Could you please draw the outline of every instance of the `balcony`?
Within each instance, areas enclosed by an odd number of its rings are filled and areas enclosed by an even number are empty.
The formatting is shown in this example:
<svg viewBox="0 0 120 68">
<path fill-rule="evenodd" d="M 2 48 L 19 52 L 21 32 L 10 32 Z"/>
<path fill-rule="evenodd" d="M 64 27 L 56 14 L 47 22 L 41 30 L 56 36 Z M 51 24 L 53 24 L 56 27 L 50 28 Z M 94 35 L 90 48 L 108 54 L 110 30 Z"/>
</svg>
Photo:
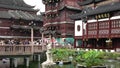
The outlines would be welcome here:
<svg viewBox="0 0 120 68">
<path fill-rule="evenodd" d="M 97 21 L 100 23 L 94 23 L 96 22 L 92 23 L 88 23 L 87 26 L 88 28 L 86 32 L 88 36 L 88 38 L 107 38 L 112 37 L 110 38 L 114 37 L 112 38 L 119 37 L 120 37 L 120 19 L 115 19 L 117 20 L 112 20 L 108 21 L 110 20 L 104 21 L 99 21 L 101 22 Z"/>
</svg>

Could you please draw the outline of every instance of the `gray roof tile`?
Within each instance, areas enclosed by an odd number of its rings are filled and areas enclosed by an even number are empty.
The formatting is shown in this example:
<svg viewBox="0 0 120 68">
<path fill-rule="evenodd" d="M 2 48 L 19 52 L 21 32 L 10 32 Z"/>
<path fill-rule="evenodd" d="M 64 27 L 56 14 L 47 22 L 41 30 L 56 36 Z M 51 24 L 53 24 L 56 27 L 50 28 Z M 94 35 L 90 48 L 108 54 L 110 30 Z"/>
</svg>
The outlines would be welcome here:
<svg viewBox="0 0 120 68">
<path fill-rule="evenodd" d="M 5 18 L 9 19 L 10 18 L 17 19 L 30 20 L 38 21 L 42 21 L 42 17 L 39 16 L 34 14 L 34 15 L 27 12 L 20 11 L 16 10 L 17 11 L 11 10 L 7 11 L 0 11 L 0 18 Z"/>
<path fill-rule="evenodd" d="M 84 17 L 98 14 L 109 12 L 120 10 L 120 3 L 118 2 L 110 4 L 100 6 L 94 9 L 90 8 L 92 9 L 88 8 L 82 11 L 82 13 L 75 14 L 70 16 L 71 19 L 80 19 Z"/>
<path fill-rule="evenodd" d="M 87 5 L 93 3 L 97 3 L 102 1 L 106 1 L 104 0 L 85 0 L 82 2 L 78 1 L 78 4 L 82 6 L 83 5 Z"/>
<path fill-rule="evenodd" d="M 22 0 L 0 0 L 0 7 L 4 8 L 17 9 L 31 11 L 38 11 L 36 10 L 32 9 L 35 7 L 33 6 L 31 6 L 27 4 Z"/>
</svg>

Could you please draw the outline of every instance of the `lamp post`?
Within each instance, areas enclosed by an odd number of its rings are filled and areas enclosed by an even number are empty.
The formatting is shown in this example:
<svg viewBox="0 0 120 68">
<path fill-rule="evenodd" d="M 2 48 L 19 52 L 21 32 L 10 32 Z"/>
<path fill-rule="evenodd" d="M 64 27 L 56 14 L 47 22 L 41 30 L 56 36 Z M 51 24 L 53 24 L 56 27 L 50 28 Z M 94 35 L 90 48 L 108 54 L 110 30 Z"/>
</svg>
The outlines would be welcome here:
<svg viewBox="0 0 120 68">
<path fill-rule="evenodd" d="M 33 29 L 36 24 L 35 24 L 32 20 L 30 24 L 29 22 L 29 24 L 31 31 L 31 45 L 32 49 L 31 50 L 33 55 L 33 51 L 34 43 L 33 44 L 34 37 L 34 29 Z"/>
</svg>

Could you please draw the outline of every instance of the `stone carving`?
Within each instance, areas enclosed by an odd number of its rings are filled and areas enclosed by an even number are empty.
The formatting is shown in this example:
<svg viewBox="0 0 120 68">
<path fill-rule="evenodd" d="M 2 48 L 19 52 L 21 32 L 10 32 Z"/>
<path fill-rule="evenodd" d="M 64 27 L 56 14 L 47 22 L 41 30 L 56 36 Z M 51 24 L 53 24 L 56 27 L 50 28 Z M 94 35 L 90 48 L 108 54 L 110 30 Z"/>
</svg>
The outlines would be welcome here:
<svg viewBox="0 0 120 68">
<path fill-rule="evenodd" d="M 52 49 L 51 45 L 53 44 L 49 43 L 47 46 L 47 53 L 46 51 L 47 60 L 46 61 L 42 63 L 42 68 L 54 68 L 55 63 L 53 62 L 51 50 Z"/>
</svg>

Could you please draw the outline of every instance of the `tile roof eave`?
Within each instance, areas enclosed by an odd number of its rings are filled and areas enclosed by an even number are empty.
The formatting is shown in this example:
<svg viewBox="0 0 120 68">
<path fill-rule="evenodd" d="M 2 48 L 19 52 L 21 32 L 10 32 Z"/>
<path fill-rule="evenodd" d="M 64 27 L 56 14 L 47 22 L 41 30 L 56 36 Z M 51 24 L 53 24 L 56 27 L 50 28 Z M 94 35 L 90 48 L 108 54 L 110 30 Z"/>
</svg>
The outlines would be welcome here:
<svg viewBox="0 0 120 68">
<path fill-rule="evenodd" d="M 104 6 L 104 8 L 102 7 L 103 8 L 99 7 L 97 8 L 87 12 L 87 13 L 82 14 L 84 13 L 81 13 L 75 14 L 70 16 L 71 19 L 77 20 L 82 18 L 88 16 L 99 14 L 108 12 L 112 12 L 115 11 L 120 10 L 120 3 L 116 4 L 116 3 L 109 6 Z M 102 10 L 102 11 L 101 12 L 101 10 Z"/>
<path fill-rule="evenodd" d="M 35 10 L 32 8 L 23 7 L 13 6 L 15 5 L 12 6 L 0 4 L 0 7 L 3 8 L 7 8 L 12 9 L 19 10 L 32 11 L 37 11 L 39 10 Z"/>
<path fill-rule="evenodd" d="M 21 11 L 17 11 L 19 10 L 14 11 L 8 10 L 10 11 L 0 11 L 0 18 L 10 19 L 13 18 L 11 19 L 16 19 L 29 20 L 38 21 L 42 21 L 42 19 L 36 15 L 34 15 Z M 31 16 L 31 17 L 30 18 L 30 16 Z"/>
</svg>

